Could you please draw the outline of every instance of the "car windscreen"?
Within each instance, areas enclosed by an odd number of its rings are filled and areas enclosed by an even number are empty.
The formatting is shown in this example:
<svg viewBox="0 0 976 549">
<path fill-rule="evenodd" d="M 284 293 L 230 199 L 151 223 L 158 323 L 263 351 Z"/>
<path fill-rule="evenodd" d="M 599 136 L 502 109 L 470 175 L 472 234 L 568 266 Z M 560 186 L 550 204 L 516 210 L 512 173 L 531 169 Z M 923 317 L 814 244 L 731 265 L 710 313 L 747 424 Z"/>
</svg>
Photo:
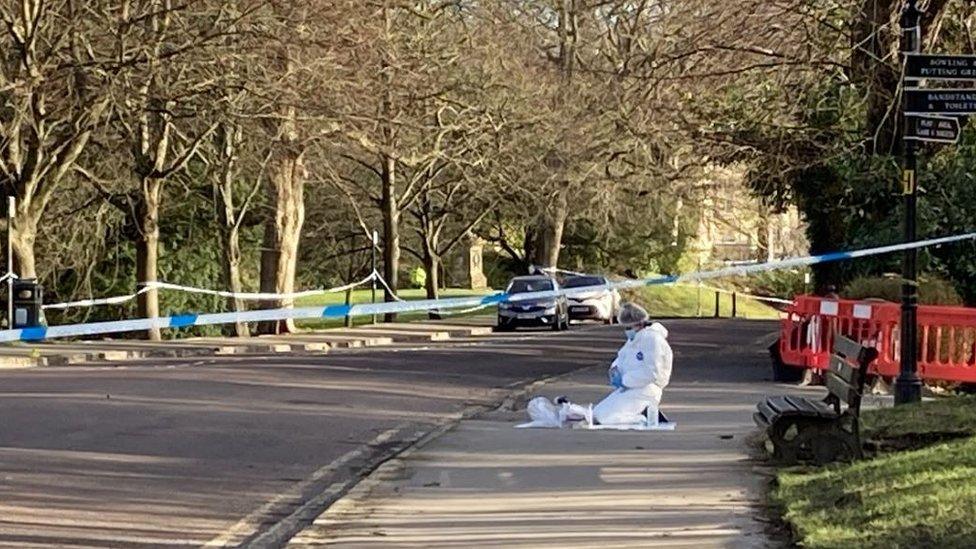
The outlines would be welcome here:
<svg viewBox="0 0 976 549">
<path fill-rule="evenodd" d="M 512 294 L 535 292 L 546 291 L 550 291 L 554 290 L 552 280 L 513 280 L 507 293 Z"/>
<path fill-rule="evenodd" d="M 605 280 L 601 277 L 589 276 L 578 276 L 567 279 L 562 287 L 569 288 L 575 288 L 593 286 L 601 286 L 606 284 Z"/>
</svg>

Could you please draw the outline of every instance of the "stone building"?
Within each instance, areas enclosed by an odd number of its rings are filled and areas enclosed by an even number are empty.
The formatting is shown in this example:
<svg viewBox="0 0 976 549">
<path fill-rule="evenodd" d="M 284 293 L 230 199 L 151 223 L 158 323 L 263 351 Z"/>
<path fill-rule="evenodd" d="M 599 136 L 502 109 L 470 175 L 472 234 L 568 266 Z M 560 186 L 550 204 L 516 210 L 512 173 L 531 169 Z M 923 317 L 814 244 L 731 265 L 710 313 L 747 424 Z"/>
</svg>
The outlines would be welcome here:
<svg viewBox="0 0 976 549">
<path fill-rule="evenodd" d="M 764 261 L 807 254 L 809 245 L 805 235 L 805 226 L 797 209 L 792 206 L 781 212 L 773 211 L 764 205 L 750 190 L 745 183 L 742 170 L 725 167 L 713 167 L 708 170 L 700 188 L 697 209 L 697 226 L 696 237 L 688 247 L 702 264 L 717 263 Z"/>
</svg>

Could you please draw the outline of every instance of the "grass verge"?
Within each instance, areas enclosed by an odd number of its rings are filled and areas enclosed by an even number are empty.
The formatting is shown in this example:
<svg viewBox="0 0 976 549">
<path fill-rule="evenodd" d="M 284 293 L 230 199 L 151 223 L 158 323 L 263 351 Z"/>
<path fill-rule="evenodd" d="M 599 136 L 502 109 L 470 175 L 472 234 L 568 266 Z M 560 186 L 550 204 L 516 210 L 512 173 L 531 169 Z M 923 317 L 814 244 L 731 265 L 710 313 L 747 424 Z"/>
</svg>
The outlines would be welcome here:
<svg viewBox="0 0 976 549">
<path fill-rule="evenodd" d="M 625 299 L 631 299 L 643 305 L 653 317 L 713 317 L 715 312 L 716 291 L 705 288 L 699 289 L 693 286 L 677 285 L 661 286 L 651 286 L 625 292 Z M 738 318 L 753 319 L 779 319 L 779 314 L 777 310 L 759 301 L 738 295 L 736 311 Z M 721 292 L 719 296 L 720 316 L 727 318 L 732 315 L 732 296 Z"/>
<path fill-rule="evenodd" d="M 887 442 L 875 458 L 851 464 L 837 464 L 818 469 L 794 468 L 781 471 L 771 495 L 773 503 L 781 509 L 785 521 L 790 525 L 799 544 L 810 548 L 885 547 L 973 547 L 976 543 L 976 425 L 976 398 L 954 397 L 890 409 L 865 411 L 864 416 L 864 438 Z"/>
<path fill-rule="evenodd" d="M 297 299 L 296 307 L 308 307 L 337 305 L 344 304 L 346 299 L 345 293 L 331 293 Z M 344 319 L 297 320 L 297 325 L 302 328 L 315 329 L 333 328 L 344 326 Z M 447 289 L 440 292 L 440 298 L 450 298 L 487 295 L 494 292 L 494 290 Z M 363 304 L 372 302 L 372 295 L 371 290 L 353 290 L 350 302 L 354 304 Z M 398 292 L 400 298 L 406 300 L 421 300 L 426 299 L 426 292 L 421 289 L 405 289 Z M 399 319 L 405 321 L 418 320 L 427 318 L 427 312 L 416 312 L 397 315 Z M 353 317 L 353 325 L 364 325 L 372 322 L 372 317 Z M 382 290 L 377 290 L 377 301 L 383 301 L 383 295 Z M 494 312 L 490 308 L 479 313 Z"/>
</svg>

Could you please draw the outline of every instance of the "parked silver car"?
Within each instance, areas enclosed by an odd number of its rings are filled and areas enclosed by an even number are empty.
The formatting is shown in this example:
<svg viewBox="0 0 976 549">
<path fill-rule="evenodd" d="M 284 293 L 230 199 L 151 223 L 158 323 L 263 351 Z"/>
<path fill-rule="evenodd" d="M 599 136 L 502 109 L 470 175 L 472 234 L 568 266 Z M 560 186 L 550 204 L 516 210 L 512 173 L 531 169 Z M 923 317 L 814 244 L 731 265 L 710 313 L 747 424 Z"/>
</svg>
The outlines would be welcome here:
<svg viewBox="0 0 976 549">
<path fill-rule="evenodd" d="M 536 299 L 499 302 L 498 311 L 497 330 L 506 331 L 522 326 L 547 326 L 557 331 L 568 329 L 569 325 L 568 301 L 564 295 Z M 506 290 L 506 294 L 513 295 L 525 293 L 556 291 L 560 289 L 558 282 L 549 276 L 523 276 L 512 278 Z"/>
<path fill-rule="evenodd" d="M 609 287 L 607 278 L 600 276 L 581 275 L 568 278 L 564 281 L 563 288 L 567 289 L 596 287 L 583 293 L 572 292 L 567 296 L 570 318 L 577 320 L 598 320 L 608 324 L 614 323 L 621 303 L 621 296 L 617 290 Z"/>
</svg>

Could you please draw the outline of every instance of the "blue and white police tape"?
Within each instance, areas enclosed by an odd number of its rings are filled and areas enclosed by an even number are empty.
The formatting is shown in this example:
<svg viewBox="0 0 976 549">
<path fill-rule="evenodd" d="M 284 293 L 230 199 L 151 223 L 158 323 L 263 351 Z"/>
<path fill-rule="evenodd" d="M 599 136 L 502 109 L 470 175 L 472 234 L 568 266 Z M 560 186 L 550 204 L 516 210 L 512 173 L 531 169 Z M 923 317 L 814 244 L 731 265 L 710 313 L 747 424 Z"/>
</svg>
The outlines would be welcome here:
<svg viewBox="0 0 976 549">
<path fill-rule="evenodd" d="M 338 318 L 449 309 L 472 308 L 495 305 L 502 302 L 516 302 L 531 301 L 554 297 L 558 295 L 577 296 L 607 289 L 623 289 L 711 279 L 729 276 L 740 276 L 755 273 L 839 261 L 976 239 L 976 232 L 966 234 L 857 250 L 793 258 L 758 264 L 725 268 L 719 270 L 614 282 L 604 285 L 549 291 L 541 291 L 509 295 L 501 293 L 491 295 L 429 300 L 405 301 L 370 304 L 341 305 L 295 308 L 286 308 L 239 312 L 188 314 L 146 319 L 136 319 L 8 330 L 0 331 L 0 342 L 28 341 L 148 330 L 152 328 L 181 328 L 197 326 L 293 319 Z"/>
<path fill-rule="evenodd" d="M 616 283 L 617 288 L 628 288 L 649 285 L 706 280 L 734 276 L 746 276 L 750 274 L 769 271 L 787 269 L 825 263 L 848 260 L 914 249 L 918 249 L 967 240 L 976 239 L 976 231 L 963 234 L 904 243 L 849 251 L 841 251 L 824 254 L 798 257 L 757 264 L 728 267 L 713 271 L 691 273 L 684 275 L 658 277 L 649 279 Z"/>
<path fill-rule="evenodd" d="M 241 312 L 186 314 L 157 318 L 124 320 L 42 327 L 37 327 L 0 331 L 0 342 L 27 341 L 138 331 L 156 328 L 160 329 L 210 325 L 295 319 L 342 318 L 349 316 L 366 316 L 432 310 L 482 306 L 496 304 L 505 298 L 505 293 L 493 295 L 446 299 L 364 304 L 272 309 Z"/>
<path fill-rule="evenodd" d="M 376 279 L 381 279 L 378 272 L 375 271 L 360 281 L 336 287 L 325 289 L 317 289 L 286 293 L 269 293 L 235 292 L 216 290 L 180 285 L 157 281 L 141 284 L 139 290 L 130 294 L 103 298 L 96 298 L 69 302 L 46 304 L 41 307 L 45 310 L 52 310 L 120 304 L 130 301 L 142 294 L 154 289 L 159 290 L 169 290 L 217 296 L 242 300 L 258 301 L 291 300 L 299 298 L 341 292 L 364 285 Z M 0 278 L 1 282 L 9 275 Z"/>
</svg>

